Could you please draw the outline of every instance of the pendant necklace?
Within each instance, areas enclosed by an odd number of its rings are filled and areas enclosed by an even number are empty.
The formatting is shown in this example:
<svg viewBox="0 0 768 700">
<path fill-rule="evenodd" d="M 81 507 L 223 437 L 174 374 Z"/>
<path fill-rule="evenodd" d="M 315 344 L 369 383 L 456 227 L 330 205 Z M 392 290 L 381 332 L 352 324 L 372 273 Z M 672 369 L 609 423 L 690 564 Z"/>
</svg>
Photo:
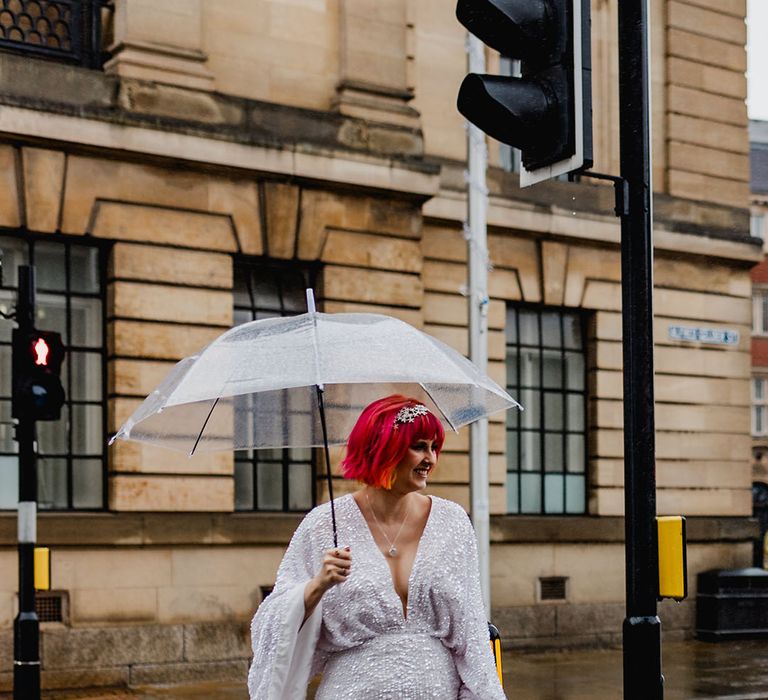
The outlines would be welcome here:
<svg viewBox="0 0 768 700">
<path fill-rule="evenodd" d="M 388 554 L 391 558 L 397 556 L 397 550 L 395 544 L 402 531 L 409 514 L 409 506 L 407 509 L 401 525 L 394 539 L 395 540 L 390 540 L 379 522 L 370 500 L 367 492 L 365 493 L 366 500 L 373 516 L 375 523 L 389 545 Z"/>
</svg>

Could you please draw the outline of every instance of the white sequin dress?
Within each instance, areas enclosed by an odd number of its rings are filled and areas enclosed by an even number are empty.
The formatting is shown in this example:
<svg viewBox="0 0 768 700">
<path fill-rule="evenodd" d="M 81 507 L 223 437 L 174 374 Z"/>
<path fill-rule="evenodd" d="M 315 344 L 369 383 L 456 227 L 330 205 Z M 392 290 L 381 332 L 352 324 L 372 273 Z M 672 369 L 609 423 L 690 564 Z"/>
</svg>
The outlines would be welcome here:
<svg viewBox="0 0 768 700">
<path fill-rule="evenodd" d="M 351 494 L 335 500 L 339 543 L 350 546 L 354 564 L 349 579 L 329 590 L 306 623 L 301 625 L 304 613 L 303 593 L 306 582 L 319 571 L 325 550 L 332 546 L 330 507 L 328 503 L 311 510 L 296 531 L 278 571 L 275 589 L 261 604 L 251 624 L 254 659 L 248 677 L 250 700 L 292 700 L 305 698 L 308 680 L 317 673 L 324 674 L 316 700 L 502 700 L 506 698 L 496 675 L 480 591 L 475 535 L 468 517 L 458 504 L 433 496 L 430 513 L 418 547 L 408 585 L 407 616 L 395 590 L 389 568 Z"/>
</svg>

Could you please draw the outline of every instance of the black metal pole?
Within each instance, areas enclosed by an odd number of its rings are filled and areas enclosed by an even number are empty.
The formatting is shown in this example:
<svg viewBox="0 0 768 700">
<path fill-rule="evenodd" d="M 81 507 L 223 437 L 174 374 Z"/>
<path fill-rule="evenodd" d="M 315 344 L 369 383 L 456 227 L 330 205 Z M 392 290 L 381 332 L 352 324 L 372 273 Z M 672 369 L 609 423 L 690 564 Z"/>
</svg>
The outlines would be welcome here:
<svg viewBox="0 0 768 700">
<path fill-rule="evenodd" d="M 624 700 L 662 700 L 663 680 L 661 669 L 661 624 L 657 612 L 658 569 L 655 486 L 655 453 L 652 291 L 653 287 L 652 198 L 650 136 L 648 31 L 649 27 L 648 0 L 619 0 L 620 152 L 622 178 L 627 182 L 629 205 L 621 220 L 623 331 L 626 576 L 626 616 L 623 627 Z"/>
<path fill-rule="evenodd" d="M 334 548 L 338 548 L 338 540 L 333 491 L 333 485 L 328 440 L 327 427 L 324 403 L 324 387 L 318 384 L 316 387 L 316 392 L 323 436 L 324 446 L 324 453 L 326 465 L 326 476 L 329 495 L 332 522 L 333 544 Z"/>
<path fill-rule="evenodd" d="M 14 665 L 13 700 L 40 700 L 39 623 L 35 608 L 34 567 L 34 551 L 36 540 L 37 478 L 35 446 L 35 420 L 29 417 L 19 417 L 16 427 L 16 440 L 19 445 L 18 559 L 19 577 L 19 612 L 14 622 Z M 16 319 L 21 332 L 30 332 L 34 326 L 35 290 L 34 267 L 20 265 Z"/>
</svg>

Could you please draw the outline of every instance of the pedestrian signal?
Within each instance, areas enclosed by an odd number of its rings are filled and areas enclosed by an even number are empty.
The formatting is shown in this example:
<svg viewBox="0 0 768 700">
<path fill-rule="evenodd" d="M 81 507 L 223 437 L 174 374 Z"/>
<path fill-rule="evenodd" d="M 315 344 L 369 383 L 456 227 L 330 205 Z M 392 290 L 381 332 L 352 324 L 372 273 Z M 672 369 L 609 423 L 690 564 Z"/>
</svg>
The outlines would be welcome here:
<svg viewBox="0 0 768 700">
<path fill-rule="evenodd" d="M 59 333 L 33 329 L 27 332 L 15 328 L 12 339 L 13 361 L 12 417 L 21 420 L 51 421 L 59 419 L 65 396 L 60 376 L 65 350 Z"/>
</svg>

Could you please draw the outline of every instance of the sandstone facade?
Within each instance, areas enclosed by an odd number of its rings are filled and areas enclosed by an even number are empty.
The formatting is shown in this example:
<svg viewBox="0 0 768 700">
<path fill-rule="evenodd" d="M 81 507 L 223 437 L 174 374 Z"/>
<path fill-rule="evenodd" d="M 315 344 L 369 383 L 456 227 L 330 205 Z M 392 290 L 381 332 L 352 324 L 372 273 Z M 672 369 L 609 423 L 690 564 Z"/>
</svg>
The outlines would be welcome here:
<svg viewBox="0 0 768 700">
<path fill-rule="evenodd" d="M 109 58 L 102 70 L 79 68 L 18 53 L 0 53 L 0 233 L 12 237 L 100 244 L 106 255 L 104 308 L 106 440 L 178 360 L 205 345 L 233 323 L 233 261 L 240 257 L 319 269 L 318 298 L 323 311 L 369 311 L 396 316 L 467 352 L 466 258 L 465 131 L 453 102 L 465 70 L 464 33 L 444 0 L 173 1 L 117 0 L 109 32 Z M 743 0 L 652 0 L 657 477 L 659 513 L 689 516 L 691 593 L 698 570 L 746 565 L 751 557 L 750 392 L 751 269 L 762 253 L 750 240 Z M 243 676 L 248 663 L 247 621 L 268 587 L 300 514 L 236 511 L 233 454 L 187 457 L 135 443 L 117 443 L 106 454 L 104 510 L 40 514 L 39 540 L 53 549 L 53 585 L 67 597 L 68 619 L 43 626 L 44 683 L 49 687 Z M 508 514 L 508 446 L 504 415 L 492 418 L 489 428 L 493 607 L 506 644 L 525 647 L 616 642 L 623 613 L 623 481 L 621 311 L 619 229 L 610 188 L 583 182 L 549 182 L 520 191 L 516 174 L 501 170 L 497 144 L 489 143 L 489 372 L 506 385 L 509 307 L 583 311 L 586 323 L 586 500 L 583 513 L 569 516 Z M 593 32 L 596 170 L 618 174 L 615 3 L 593 0 Z M 16 584 L 15 513 L 0 513 L 0 629 L 0 690 L 8 687 Z M 468 434 L 450 435 L 430 492 L 469 506 Z M 673 325 L 736 330 L 738 344 L 716 346 L 673 339 Z M 692 602 L 661 608 L 667 633 L 684 636 L 692 627 Z M 566 577 L 566 600 L 541 601 L 540 578 Z"/>
</svg>

